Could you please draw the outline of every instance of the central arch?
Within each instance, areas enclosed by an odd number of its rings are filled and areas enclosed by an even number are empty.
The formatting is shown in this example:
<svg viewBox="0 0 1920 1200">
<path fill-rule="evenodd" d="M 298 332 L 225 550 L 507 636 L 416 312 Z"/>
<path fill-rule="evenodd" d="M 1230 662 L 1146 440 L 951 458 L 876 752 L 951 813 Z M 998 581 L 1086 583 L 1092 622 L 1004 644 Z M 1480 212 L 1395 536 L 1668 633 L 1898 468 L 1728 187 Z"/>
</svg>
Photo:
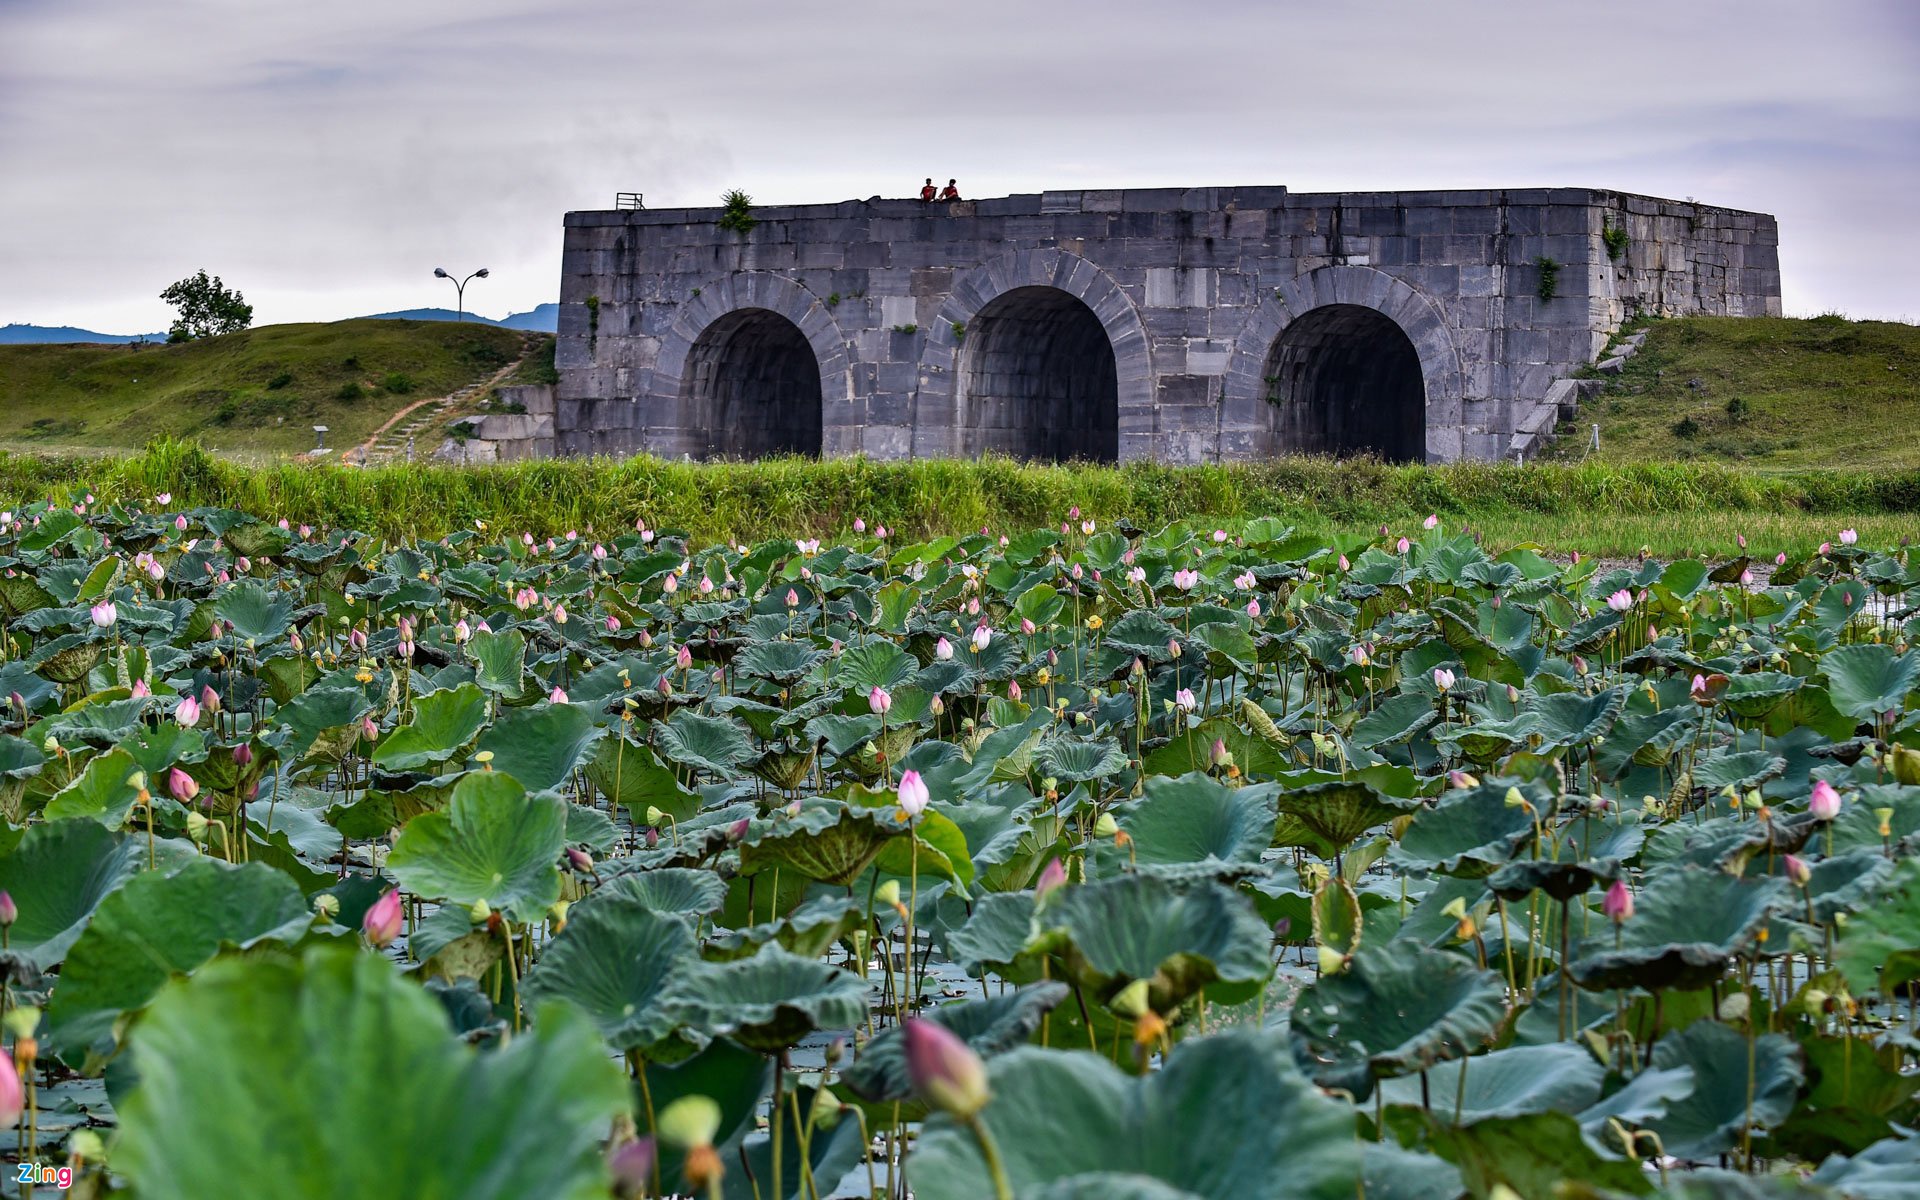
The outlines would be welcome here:
<svg viewBox="0 0 1920 1200">
<path fill-rule="evenodd" d="M 1426 392 L 1419 355 L 1412 341 L 1394 320 L 1367 306 L 1336 303 L 1308 310 L 1286 326 L 1274 340 L 1265 362 L 1266 399 L 1274 405 L 1274 436 L 1289 452 L 1338 456 L 1369 454 L 1393 462 L 1424 461 Z"/>
<path fill-rule="evenodd" d="M 697 438 L 704 433 L 703 458 L 749 459 L 786 454 L 819 456 L 822 445 L 822 401 L 821 370 L 810 342 L 797 324 L 781 314 L 763 307 L 733 310 L 708 325 L 690 347 L 681 381 L 681 397 Z"/>
<path fill-rule="evenodd" d="M 963 454 L 1001 453 L 1024 459 L 1117 462 L 1119 449 L 1117 364 L 1111 342 L 1096 313 L 1080 299 L 1053 286 L 1029 285 L 1008 290 L 985 305 L 969 325 L 963 351 L 960 447 Z"/>
</svg>

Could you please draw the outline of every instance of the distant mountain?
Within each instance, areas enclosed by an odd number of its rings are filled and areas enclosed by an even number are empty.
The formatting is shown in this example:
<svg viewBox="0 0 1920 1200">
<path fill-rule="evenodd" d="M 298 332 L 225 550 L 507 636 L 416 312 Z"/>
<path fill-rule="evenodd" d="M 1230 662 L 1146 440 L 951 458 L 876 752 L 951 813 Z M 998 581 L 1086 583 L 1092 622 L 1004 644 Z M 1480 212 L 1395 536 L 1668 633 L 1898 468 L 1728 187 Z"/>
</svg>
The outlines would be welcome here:
<svg viewBox="0 0 1920 1200">
<path fill-rule="evenodd" d="M 557 303 L 545 303 L 528 312 L 513 314 L 498 323 L 504 327 L 514 329 L 549 333 L 556 332 L 559 310 Z"/>
<path fill-rule="evenodd" d="M 59 344 L 82 343 L 123 344 L 136 341 L 165 342 L 168 336 L 165 332 L 140 335 L 123 335 L 105 334 L 74 327 L 47 327 L 18 323 L 0 326 L 0 344 Z"/>
<path fill-rule="evenodd" d="M 500 321 L 466 312 L 463 319 L 456 311 L 442 308 L 421 308 L 372 314 L 370 319 L 402 319 L 436 321 L 452 321 L 457 319 L 515 330 L 551 333 L 557 331 L 558 304 L 548 303 L 526 312 L 512 314 Z M 139 335 L 106 334 L 74 327 L 50 327 L 17 323 L 0 326 L 0 344 L 63 344 L 80 343 L 123 344 L 138 341 L 165 343 L 168 335 L 164 332 Z"/>
<path fill-rule="evenodd" d="M 484 317 L 474 313 L 466 313 L 463 318 L 457 311 L 440 308 L 424 308 L 372 314 L 372 319 L 402 319 L 440 321 L 452 321 L 458 319 L 518 330 L 541 332 L 556 332 L 559 305 L 550 303 L 540 305 L 530 312 L 516 313 L 499 320 Z"/>
</svg>

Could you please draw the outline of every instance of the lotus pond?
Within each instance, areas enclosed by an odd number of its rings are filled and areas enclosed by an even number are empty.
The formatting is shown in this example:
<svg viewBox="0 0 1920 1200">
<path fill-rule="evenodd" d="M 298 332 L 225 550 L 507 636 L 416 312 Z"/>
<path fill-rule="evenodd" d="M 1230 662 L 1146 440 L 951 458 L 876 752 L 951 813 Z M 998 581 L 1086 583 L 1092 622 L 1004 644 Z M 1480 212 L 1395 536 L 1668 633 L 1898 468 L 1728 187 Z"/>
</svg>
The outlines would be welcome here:
<svg viewBox="0 0 1920 1200">
<path fill-rule="evenodd" d="M 691 545 L 673 530 L 586 531 L 551 541 L 478 529 L 416 545 L 211 509 L 101 508 L 82 494 L 1 519 L 0 973 L 5 976 L 0 1118 L 14 1117 L 13 1161 L 71 1169 L 78 1195 L 446 1198 L 601 1197 L 1209 1200 L 1823 1194 L 1880 1200 L 1919 1193 L 1920 771 L 1920 562 L 1840 538 L 1813 556 L 1563 563 L 1525 546 L 1494 557 L 1439 526 L 1331 541 L 1258 519 L 1227 529 L 1096 525 L 898 545 L 879 527 L 844 544 Z"/>
</svg>

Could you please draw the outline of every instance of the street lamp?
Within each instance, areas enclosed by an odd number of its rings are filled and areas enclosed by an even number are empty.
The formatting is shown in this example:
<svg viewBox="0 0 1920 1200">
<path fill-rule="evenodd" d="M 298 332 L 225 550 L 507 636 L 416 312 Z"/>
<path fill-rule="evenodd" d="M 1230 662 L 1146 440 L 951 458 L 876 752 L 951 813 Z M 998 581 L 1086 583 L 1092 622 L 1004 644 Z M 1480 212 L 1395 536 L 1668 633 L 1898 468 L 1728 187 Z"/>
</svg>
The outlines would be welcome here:
<svg viewBox="0 0 1920 1200">
<path fill-rule="evenodd" d="M 457 292 L 457 301 L 458 307 L 457 320 L 464 320 L 464 286 L 474 278 L 487 278 L 489 274 L 488 269 L 482 268 L 474 272 L 465 278 L 457 280 L 443 268 L 436 267 L 433 276 L 455 282 Z"/>
</svg>

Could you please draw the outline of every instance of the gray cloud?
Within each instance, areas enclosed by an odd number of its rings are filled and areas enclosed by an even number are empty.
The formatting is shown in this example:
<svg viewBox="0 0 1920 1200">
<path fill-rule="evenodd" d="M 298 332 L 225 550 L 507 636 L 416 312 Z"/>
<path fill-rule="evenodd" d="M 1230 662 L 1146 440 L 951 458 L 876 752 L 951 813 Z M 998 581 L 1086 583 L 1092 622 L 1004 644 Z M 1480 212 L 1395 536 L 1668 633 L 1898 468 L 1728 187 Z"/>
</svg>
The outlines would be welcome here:
<svg viewBox="0 0 1920 1200">
<path fill-rule="evenodd" d="M 654 205 L 704 203 L 736 184 L 767 203 L 906 193 L 926 174 L 957 175 L 971 195 L 1082 185 L 1281 182 L 1300 190 L 1560 184 L 1612 187 L 1759 208 L 1781 216 L 1788 309 L 1919 317 L 1920 233 L 1901 217 L 1920 183 L 1920 11 L 1904 0 L 1621 2 L 1603 8 L 1561 0 L 1144 3 L 1140 0 L 982 0 L 952 4 L 472 0 L 331 0 L 323 5 L 244 0 L 0 0 L 0 318 L 138 331 L 165 325 L 159 289 L 202 264 L 246 290 L 262 321 L 321 319 L 450 300 L 430 269 L 494 269 L 468 299 L 496 315 L 554 298 L 562 212 L 608 204 L 615 190 L 644 190 Z"/>
</svg>

